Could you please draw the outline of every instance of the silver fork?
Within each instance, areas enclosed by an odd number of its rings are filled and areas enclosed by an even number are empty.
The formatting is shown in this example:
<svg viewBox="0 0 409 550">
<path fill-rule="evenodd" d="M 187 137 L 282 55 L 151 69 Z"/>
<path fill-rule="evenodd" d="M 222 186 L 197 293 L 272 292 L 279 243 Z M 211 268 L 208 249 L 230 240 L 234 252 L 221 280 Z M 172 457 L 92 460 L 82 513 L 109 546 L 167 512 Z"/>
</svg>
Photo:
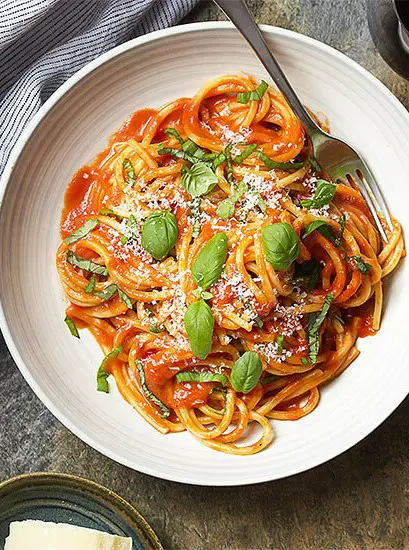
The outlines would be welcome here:
<svg viewBox="0 0 409 550">
<path fill-rule="evenodd" d="M 299 99 L 268 46 L 259 28 L 255 22 L 244 0 L 214 0 L 246 39 L 291 107 L 303 126 L 310 142 L 313 155 L 320 166 L 333 181 L 341 181 L 346 184 L 353 180 L 361 192 L 368 206 L 377 227 L 384 241 L 389 242 L 381 221 L 381 214 L 392 231 L 393 227 L 389 211 L 381 191 L 367 164 L 353 148 L 343 141 L 330 135 L 321 129 L 311 118 Z"/>
</svg>

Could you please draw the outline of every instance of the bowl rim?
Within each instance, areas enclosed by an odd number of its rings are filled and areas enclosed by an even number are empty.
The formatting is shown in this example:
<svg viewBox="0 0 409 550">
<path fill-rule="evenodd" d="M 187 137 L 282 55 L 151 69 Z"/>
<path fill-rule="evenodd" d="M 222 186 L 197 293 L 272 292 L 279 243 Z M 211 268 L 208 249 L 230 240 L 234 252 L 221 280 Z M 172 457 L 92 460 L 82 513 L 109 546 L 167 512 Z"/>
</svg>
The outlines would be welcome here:
<svg viewBox="0 0 409 550">
<path fill-rule="evenodd" d="M 195 474 L 189 475 L 169 474 L 165 471 L 159 472 L 145 464 L 139 465 L 137 469 L 133 462 L 124 457 L 117 455 L 115 451 L 108 449 L 69 420 L 43 391 L 24 362 L 8 327 L 0 296 L 0 328 L 13 359 L 26 381 L 37 396 L 48 409 L 64 426 L 88 445 L 110 459 L 137 471 L 162 479 L 186 484 L 204 486 L 243 486 L 281 479 L 304 472 L 323 464 L 349 450 L 368 436 L 388 418 L 404 400 L 409 392 L 397 393 L 382 413 L 372 417 L 361 431 L 356 433 L 353 441 L 345 441 L 329 451 L 325 451 L 318 457 L 307 460 L 301 468 L 294 468 L 276 477 L 273 472 L 266 471 L 255 480 L 236 480 L 227 482 L 202 480 Z M 197 22 L 161 29 L 136 38 L 119 45 L 99 56 L 75 73 L 53 93 L 29 122 L 13 148 L 0 180 L 0 213 L 3 203 L 3 199 L 19 157 L 37 127 L 54 106 L 80 81 L 104 64 L 127 51 L 164 38 L 207 30 L 222 31 L 235 29 L 234 25 L 226 20 L 215 22 Z M 407 121 L 409 126 L 409 112 L 393 93 L 377 78 L 346 55 L 323 42 L 300 33 L 271 25 L 261 24 L 261 30 L 273 36 L 285 37 L 299 43 L 311 46 L 341 61 L 356 71 L 365 80 L 377 88 Z M 0 238 L 0 248 L 4 245 Z"/>
<path fill-rule="evenodd" d="M 0 482 L 0 496 L 5 496 L 9 493 L 23 488 L 25 484 L 34 485 L 32 484 L 40 485 L 49 484 L 55 482 L 70 483 L 70 488 L 77 491 L 85 488 L 89 496 L 99 495 L 103 499 L 106 506 L 114 504 L 117 508 L 116 513 L 126 515 L 126 521 L 130 527 L 132 527 L 144 543 L 142 536 L 152 545 L 152 550 L 163 550 L 163 547 L 155 532 L 145 518 L 134 506 L 113 490 L 99 483 L 81 476 L 66 473 L 52 472 L 32 472 L 18 475 Z"/>
</svg>

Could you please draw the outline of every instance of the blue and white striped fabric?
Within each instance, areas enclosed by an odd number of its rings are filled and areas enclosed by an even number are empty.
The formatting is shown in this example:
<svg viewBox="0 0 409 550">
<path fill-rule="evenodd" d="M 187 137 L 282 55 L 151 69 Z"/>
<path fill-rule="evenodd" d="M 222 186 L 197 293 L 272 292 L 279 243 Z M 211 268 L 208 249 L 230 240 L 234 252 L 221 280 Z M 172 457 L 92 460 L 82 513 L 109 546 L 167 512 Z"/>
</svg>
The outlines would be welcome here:
<svg viewBox="0 0 409 550">
<path fill-rule="evenodd" d="M 102 53 L 127 40 L 178 23 L 199 0 L 0 0 L 0 175 L 3 170 L 12 148 L 27 123 L 51 94 L 76 71 Z"/>
</svg>

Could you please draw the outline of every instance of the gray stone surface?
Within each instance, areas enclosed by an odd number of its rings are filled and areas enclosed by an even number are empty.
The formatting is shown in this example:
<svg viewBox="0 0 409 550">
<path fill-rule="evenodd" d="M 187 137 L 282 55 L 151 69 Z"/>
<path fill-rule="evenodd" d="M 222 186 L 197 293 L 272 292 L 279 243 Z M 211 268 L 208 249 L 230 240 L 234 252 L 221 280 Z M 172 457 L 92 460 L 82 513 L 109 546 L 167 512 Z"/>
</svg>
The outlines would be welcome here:
<svg viewBox="0 0 409 550">
<path fill-rule="evenodd" d="M 166 548 L 179 549 L 353 549 L 409 549 L 409 457 L 408 434 L 409 400 L 402 404 L 381 427 L 354 448 L 328 463 L 303 474 L 276 482 L 241 488 L 200 488 L 162 481 L 130 470 L 113 462 L 87 446 L 63 427 L 40 402 L 30 389 L 15 366 L 2 340 L 0 346 L 0 479 L 23 473 L 44 470 L 72 473 L 95 480 L 117 491 L 136 506 L 152 525 Z M 379 78 L 409 107 L 409 83 L 396 75 L 383 61 L 375 49 L 368 32 L 364 0 L 251 0 L 249 3 L 259 22 L 273 24 L 304 33 L 333 46 L 353 58 Z M 202 2 L 185 21 L 224 19 L 210 2 Z"/>
</svg>

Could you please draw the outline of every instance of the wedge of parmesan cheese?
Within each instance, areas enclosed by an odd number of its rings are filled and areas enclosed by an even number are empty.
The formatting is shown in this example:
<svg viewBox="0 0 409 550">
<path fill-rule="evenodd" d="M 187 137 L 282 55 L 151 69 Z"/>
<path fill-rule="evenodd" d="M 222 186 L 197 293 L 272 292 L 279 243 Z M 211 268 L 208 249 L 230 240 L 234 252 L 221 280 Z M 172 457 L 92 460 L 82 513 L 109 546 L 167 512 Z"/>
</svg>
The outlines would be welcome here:
<svg viewBox="0 0 409 550">
<path fill-rule="evenodd" d="M 67 524 L 46 522 L 34 520 L 19 521 L 10 523 L 10 533 L 6 541 L 5 550 L 121 550 L 132 550 L 132 539 L 109 534 L 99 531 Z"/>
</svg>

